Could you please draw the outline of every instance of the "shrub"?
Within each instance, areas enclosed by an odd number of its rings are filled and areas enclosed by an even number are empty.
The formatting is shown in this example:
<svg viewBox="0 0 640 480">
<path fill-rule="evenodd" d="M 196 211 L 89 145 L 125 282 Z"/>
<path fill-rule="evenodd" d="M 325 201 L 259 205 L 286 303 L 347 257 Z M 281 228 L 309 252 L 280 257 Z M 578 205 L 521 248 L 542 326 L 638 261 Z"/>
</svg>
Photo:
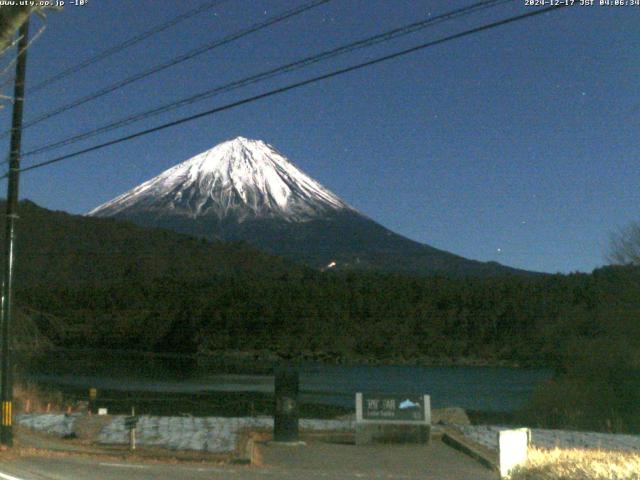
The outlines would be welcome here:
<svg viewBox="0 0 640 480">
<path fill-rule="evenodd" d="M 561 449 L 548 450 L 536 449 L 530 449 L 528 461 L 525 465 L 516 468 L 511 475 L 511 480 L 638 480 L 640 469 L 640 454 L 636 453 L 601 451 L 597 450 Z"/>
</svg>

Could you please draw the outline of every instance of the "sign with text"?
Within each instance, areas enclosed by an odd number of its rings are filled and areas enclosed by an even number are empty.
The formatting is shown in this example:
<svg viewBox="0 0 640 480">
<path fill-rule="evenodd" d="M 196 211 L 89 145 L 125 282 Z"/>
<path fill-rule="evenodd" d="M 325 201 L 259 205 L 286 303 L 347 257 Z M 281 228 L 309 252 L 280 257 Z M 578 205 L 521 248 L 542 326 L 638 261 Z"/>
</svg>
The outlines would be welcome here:
<svg viewBox="0 0 640 480">
<path fill-rule="evenodd" d="M 430 412 L 430 397 L 427 395 L 416 395 L 361 393 L 356 394 L 356 410 L 358 422 L 365 422 L 414 423 L 430 424 L 431 417 Z"/>
</svg>

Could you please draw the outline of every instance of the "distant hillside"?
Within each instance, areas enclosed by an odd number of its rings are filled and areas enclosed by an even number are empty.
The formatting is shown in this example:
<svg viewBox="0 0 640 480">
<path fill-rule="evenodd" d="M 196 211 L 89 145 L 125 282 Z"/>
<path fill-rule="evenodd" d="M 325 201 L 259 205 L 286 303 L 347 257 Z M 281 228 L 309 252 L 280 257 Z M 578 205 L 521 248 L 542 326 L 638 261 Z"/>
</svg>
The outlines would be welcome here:
<svg viewBox="0 0 640 480">
<path fill-rule="evenodd" d="M 93 218 L 46 210 L 29 201 L 21 201 L 19 207 L 17 233 L 16 288 L 35 285 L 54 287 L 99 284 L 112 281 L 132 280 L 138 282 L 148 282 L 166 275 L 188 281 L 211 278 L 215 275 L 235 274 L 269 276 L 298 273 L 305 270 L 278 258 L 261 252 L 247 245 L 216 242 L 211 242 L 164 230 L 142 228 L 127 222 L 104 218 Z M 0 228 L 0 241 L 4 241 L 4 228 Z M 0 207 L 4 212 L 5 204 L 2 200 Z"/>
<path fill-rule="evenodd" d="M 23 352 L 52 349 L 50 356 L 35 355 L 34 361 L 71 363 L 70 352 L 128 350 L 195 356 L 201 359 L 243 358 L 262 367 L 275 358 L 332 362 L 359 362 L 467 364 L 514 364 L 552 367 L 557 377 L 538 392 L 524 418 L 530 424 L 553 428 L 573 428 L 640 433 L 640 269 L 631 267 L 607 267 L 589 274 L 452 277 L 362 272 L 317 272 L 256 251 L 246 245 L 210 243 L 166 231 L 141 228 L 115 220 L 83 217 L 48 211 L 28 202 L 20 203 L 16 293 L 18 316 L 13 328 Z"/>
</svg>

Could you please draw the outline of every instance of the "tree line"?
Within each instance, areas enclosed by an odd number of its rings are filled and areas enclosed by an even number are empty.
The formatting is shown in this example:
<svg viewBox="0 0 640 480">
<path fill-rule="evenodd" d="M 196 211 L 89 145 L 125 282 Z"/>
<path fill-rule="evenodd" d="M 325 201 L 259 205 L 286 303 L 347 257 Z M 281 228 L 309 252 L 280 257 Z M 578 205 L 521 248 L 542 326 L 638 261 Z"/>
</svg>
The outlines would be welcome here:
<svg viewBox="0 0 640 480">
<path fill-rule="evenodd" d="M 249 352 L 254 356 L 339 362 L 430 363 L 450 364 L 475 363 L 547 367 L 556 372 L 553 382 L 540 390 L 528 418 L 543 425 L 640 432 L 640 267 L 632 265 L 633 252 L 624 244 L 628 266 L 608 266 L 587 274 L 447 278 L 371 272 L 321 272 L 291 264 L 241 244 L 211 243 L 159 230 L 146 230 L 126 223 L 46 211 L 26 201 L 22 204 L 17 261 L 16 300 L 35 331 L 44 335 L 43 347 L 125 349 L 164 353 L 225 355 L 230 352 Z"/>
</svg>

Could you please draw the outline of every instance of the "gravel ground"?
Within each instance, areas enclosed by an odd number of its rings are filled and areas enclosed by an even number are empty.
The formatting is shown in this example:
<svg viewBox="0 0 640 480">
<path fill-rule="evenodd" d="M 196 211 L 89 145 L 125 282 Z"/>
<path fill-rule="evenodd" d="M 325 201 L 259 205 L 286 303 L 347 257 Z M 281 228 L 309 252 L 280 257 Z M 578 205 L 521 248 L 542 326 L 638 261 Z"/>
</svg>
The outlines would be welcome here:
<svg viewBox="0 0 640 480">
<path fill-rule="evenodd" d="M 187 450 L 217 453 L 231 452 L 235 450 L 240 432 L 247 428 L 258 428 L 273 429 L 273 417 L 176 417 L 140 416 L 137 426 L 136 436 L 137 444 L 145 446 L 156 446 L 176 450 Z M 620 451 L 640 451 L 640 436 L 568 431 L 562 430 L 532 429 L 532 445 L 541 448 L 591 448 Z M 16 423 L 34 430 L 64 438 L 75 435 L 76 424 L 82 414 L 23 414 L 16 416 Z M 474 426 L 467 425 L 457 425 L 458 430 L 468 438 L 497 452 L 497 443 L 498 431 L 509 428 L 495 425 Z M 124 425 L 124 416 L 112 416 L 109 421 L 98 433 L 96 441 L 103 444 L 128 444 L 129 434 Z M 304 431 L 355 431 L 354 420 L 334 420 L 300 419 L 300 429 Z"/>
<path fill-rule="evenodd" d="M 236 448 L 239 433 L 247 427 L 273 429 L 273 417 L 175 417 L 139 416 L 136 432 L 137 444 L 143 446 L 156 446 L 176 450 L 187 450 L 217 453 L 233 452 Z M 62 437 L 73 435 L 78 415 L 26 414 L 16 416 L 16 423 L 34 430 Z M 128 444 L 130 435 L 124 424 L 125 416 L 113 416 L 108 424 L 102 428 L 98 434 L 96 441 L 102 444 Z M 354 431 L 354 422 L 349 420 L 330 420 L 300 419 L 300 429 L 310 431 Z"/>
<path fill-rule="evenodd" d="M 564 430 L 532 429 L 531 441 L 533 446 L 541 448 L 588 448 L 617 451 L 640 451 L 640 435 L 607 434 L 603 433 L 568 431 Z M 491 449 L 498 451 L 498 431 L 510 428 L 493 425 L 481 425 L 479 426 L 461 426 L 457 427 L 466 437 Z"/>
<path fill-rule="evenodd" d="M 67 415 L 65 414 L 20 414 L 15 417 L 15 422 L 20 425 L 31 429 L 37 431 L 49 434 L 63 438 L 73 436 L 76 421 L 82 415 L 78 414 Z"/>
</svg>

